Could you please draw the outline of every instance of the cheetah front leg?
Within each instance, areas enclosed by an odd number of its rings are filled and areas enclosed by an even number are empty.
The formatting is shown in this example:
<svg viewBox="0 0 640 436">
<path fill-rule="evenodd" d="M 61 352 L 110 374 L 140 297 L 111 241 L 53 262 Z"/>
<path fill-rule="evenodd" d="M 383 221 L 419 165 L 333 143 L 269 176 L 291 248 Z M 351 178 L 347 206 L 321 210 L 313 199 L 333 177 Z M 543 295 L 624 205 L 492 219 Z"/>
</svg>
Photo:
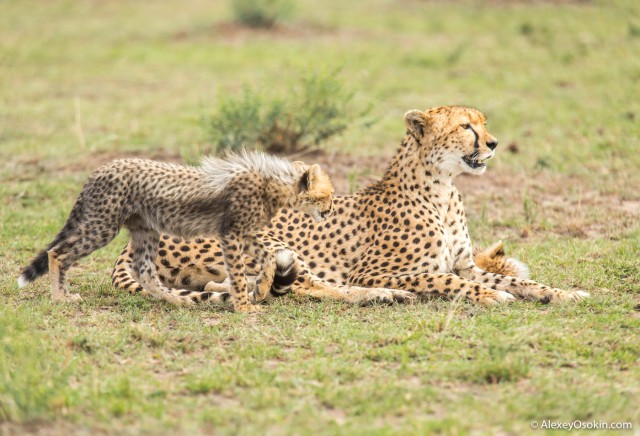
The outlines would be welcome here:
<svg viewBox="0 0 640 436">
<path fill-rule="evenodd" d="M 261 241 L 254 237 L 247 244 L 246 253 L 254 258 L 259 266 L 259 274 L 257 278 L 253 293 L 254 301 L 259 302 L 264 301 L 268 296 L 274 281 L 276 270 L 276 257 L 274 252 Z"/>
<path fill-rule="evenodd" d="M 340 301 L 361 306 L 368 306 L 374 304 L 382 304 L 405 303 L 411 302 L 415 300 L 415 296 L 409 292 L 401 290 L 385 288 L 371 288 L 348 285 L 338 285 L 326 282 L 315 276 L 311 275 L 301 283 L 294 283 L 291 289 L 294 294 L 307 296 L 319 300 L 329 300 Z"/>
<path fill-rule="evenodd" d="M 260 311 L 260 307 L 251 303 L 248 294 L 248 281 L 245 272 L 245 268 L 243 256 L 245 249 L 245 241 L 232 233 L 230 233 L 219 239 L 222 250 L 225 264 L 229 277 L 233 306 L 235 311 L 244 313 Z"/>
<path fill-rule="evenodd" d="M 475 303 L 485 305 L 509 302 L 516 299 L 510 293 L 489 288 L 475 282 L 465 279 L 453 274 L 441 273 L 415 273 L 396 275 L 382 274 L 372 276 L 365 274 L 350 278 L 349 282 L 363 286 L 379 286 L 404 290 L 413 292 L 419 296 L 439 296 L 452 298 L 458 295 Z"/>
<path fill-rule="evenodd" d="M 365 306 L 378 303 L 386 304 L 412 302 L 416 298 L 412 293 L 402 290 L 377 287 L 367 287 L 348 285 L 344 285 L 329 283 L 311 273 L 309 269 L 303 261 L 296 255 L 294 260 L 296 263 L 295 268 L 298 273 L 297 277 L 291 286 L 291 292 L 298 295 L 302 295 L 321 300 L 326 300 L 341 301 L 362 306 Z"/>
<path fill-rule="evenodd" d="M 416 297 L 409 292 L 393 289 L 364 287 L 332 284 L 325 281 L 311 273 L 310 269 L 295 250 L 271 235 L 262 235 L 261 239 L 264 249 L 275 255 L 275 261 L 270 261 L 277 271 L 275 279 L 267 279 L 271 290 L 265 286 L 266 292 L 265 299 L 284 295 L 289 292 L 310 297 L 315 299 L 341 301 L 353 304 L 366 305 L 377 303 L 387 304 L 412 301 Z"/>
<path fill-rule="evenodd" d="M 543 303 L 568 301 L 575 302 L 591 297 L 589 293 L 580 290 L 572 291 L 568 291 L 550 287 L 531 280 L 501 275 L 485 271 L 475 266 L 458 272 L 461 276 L 497 290 L 511 293 L 519 298 L 524 299 L 545 302 Z"/>
</svg>

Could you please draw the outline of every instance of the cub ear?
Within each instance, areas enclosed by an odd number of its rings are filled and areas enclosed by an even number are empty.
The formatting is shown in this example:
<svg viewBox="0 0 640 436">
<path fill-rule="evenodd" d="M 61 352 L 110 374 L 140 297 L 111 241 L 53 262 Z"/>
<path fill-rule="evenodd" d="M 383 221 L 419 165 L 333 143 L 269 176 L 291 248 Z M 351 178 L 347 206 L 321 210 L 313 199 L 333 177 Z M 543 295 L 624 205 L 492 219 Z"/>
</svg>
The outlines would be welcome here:
<svg viewBox="0 0 640 436">
<path fill-rule="evenodd" d="M 327 174 L 322 170 L 318 164 L 312 164 L 302 175 L 299 183 L 300 191 L 306 191 L 315 196 L 325 196 L 333 194 L 333 186 Z"/>
<path fill-rule="evenodd" d="M 302 171 L 306 169 L 307 169 L 307 166 L 304 162 L 300 161 L 295 161 L 291 163 L 296 170 Z"/>
<path fill-rule="evenodd" d="M 427 115 L 423 112 L 419 110 L 412 110 L 407 112 L 404 116 L 404 121 L 407 128 L 413 136 L 418 138 L 422 138 L 429 124 L 429 119 Z"/>
</svg>

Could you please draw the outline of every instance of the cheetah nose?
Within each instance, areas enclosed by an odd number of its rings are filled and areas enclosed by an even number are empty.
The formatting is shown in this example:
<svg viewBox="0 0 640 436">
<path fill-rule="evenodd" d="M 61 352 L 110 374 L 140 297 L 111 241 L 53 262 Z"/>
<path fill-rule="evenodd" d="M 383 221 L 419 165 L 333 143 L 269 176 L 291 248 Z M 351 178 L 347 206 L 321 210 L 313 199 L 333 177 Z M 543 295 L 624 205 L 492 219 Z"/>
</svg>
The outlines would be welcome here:
<svg viewBox="0 0 640 436">
<path fill-rule="evenodd" d="M 493 150 L 498 146 L 498 142 L 497 139 L 494 138 L 486 142 L 487 147 L 492 150 Z"/>
</svg>

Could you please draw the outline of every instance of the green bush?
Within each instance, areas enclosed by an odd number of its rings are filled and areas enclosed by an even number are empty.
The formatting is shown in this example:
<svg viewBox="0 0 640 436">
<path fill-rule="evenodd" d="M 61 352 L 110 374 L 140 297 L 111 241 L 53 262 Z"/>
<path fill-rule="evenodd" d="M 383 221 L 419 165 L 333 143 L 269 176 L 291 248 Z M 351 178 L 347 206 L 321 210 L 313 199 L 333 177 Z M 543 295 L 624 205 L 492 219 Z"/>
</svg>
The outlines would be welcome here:
<svg viewBox="0 0 640 436">
<path fill-rule="evenodd" d="M 236 22 L 250 27 L 259 28 L 272 28 L 277 22 L 282 20 L 290 14 L 293 5 L 290 0 L 232 0 L 232 4 L 233 12 Z"/>
<path fill-rule="evenodd" d="M 244 87 L 240 96 L 220 98 L 215 115 L 208 119 L 209 136 L 217 152 L 228 149 L 237 150 L 243 147 L 258 148 L 274 153 L 293 153 L 317 146 L 331 137 L 340 134 L 351 124 L 365 116 L 369 110 L 356 110 L 353 100 L 354 92 L 346 88 L 338 77 L 336 71 L 321 73 L 314 73 L 306 75 L 283 96 L 267 96 L 250 87 Z"/>
<path fill-rule="evenodd" d="M 218 101 L 218 107 L 215 115 L 208 120 L 210 136 L 215 148 L 218 152 L 226 149 L 237 150 L 244 146 L 253 147 L 257 144 L 264 120 L 261 115 L 262 98 L 249 87 L 244 87 L 241 96 L 237 98 L 226 96 L 221 96 Z"/>
</svg>

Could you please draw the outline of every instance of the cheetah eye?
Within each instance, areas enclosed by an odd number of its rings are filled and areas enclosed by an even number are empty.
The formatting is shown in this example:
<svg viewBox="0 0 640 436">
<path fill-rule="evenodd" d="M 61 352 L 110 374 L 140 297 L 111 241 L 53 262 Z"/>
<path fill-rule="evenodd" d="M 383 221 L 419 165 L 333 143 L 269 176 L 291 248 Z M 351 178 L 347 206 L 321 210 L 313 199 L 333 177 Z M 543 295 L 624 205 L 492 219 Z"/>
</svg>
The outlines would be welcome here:
<svg viewBox="0 0 640 436">
<path fill-rule="evenodd" d="M 470 129 L 471 127 L 470 123 L 466 123 L 459 125 L 464 129 Z"/>
</svg>

